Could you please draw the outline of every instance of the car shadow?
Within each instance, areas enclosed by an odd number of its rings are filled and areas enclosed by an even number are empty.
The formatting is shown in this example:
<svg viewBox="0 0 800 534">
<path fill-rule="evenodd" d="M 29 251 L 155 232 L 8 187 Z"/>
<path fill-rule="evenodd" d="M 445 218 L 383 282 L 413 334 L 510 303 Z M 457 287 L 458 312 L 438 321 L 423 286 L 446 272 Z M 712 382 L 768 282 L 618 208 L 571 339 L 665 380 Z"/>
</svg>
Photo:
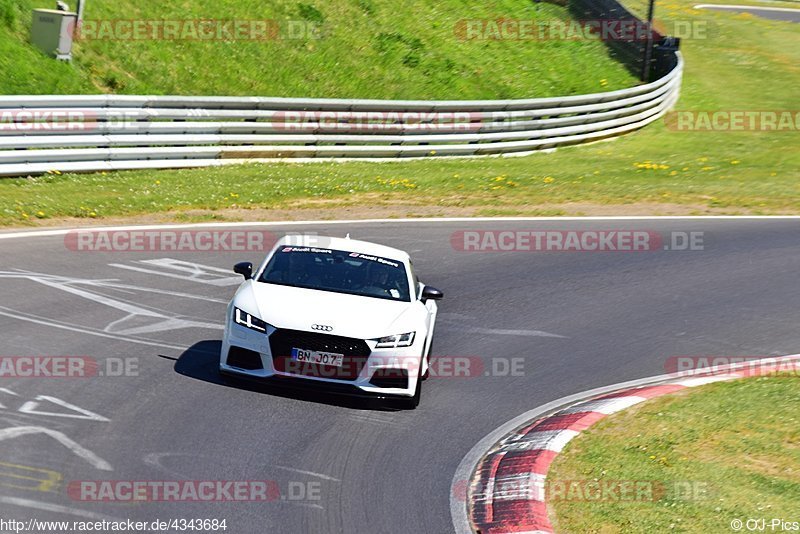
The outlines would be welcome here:
<svg viewBox="0 0 800 534">
<path fill-rule="evenodd" d="M 255 381 L 219 374 L 219 357 L 222 345 L 220 340 L 205 340 L 196 343 L 184 351 L 175 361 L 174 369 L 178 374 L 217 385 L 278 397 L 347 408 L 357 410 L 380 411 L 399 411 L 392 403 L 384 399 L 374 399 L 349 396 L 342 394 L 300 389 L 281 385 L 279 379 L 267 384 L 261 384 Z"/>
</svg>

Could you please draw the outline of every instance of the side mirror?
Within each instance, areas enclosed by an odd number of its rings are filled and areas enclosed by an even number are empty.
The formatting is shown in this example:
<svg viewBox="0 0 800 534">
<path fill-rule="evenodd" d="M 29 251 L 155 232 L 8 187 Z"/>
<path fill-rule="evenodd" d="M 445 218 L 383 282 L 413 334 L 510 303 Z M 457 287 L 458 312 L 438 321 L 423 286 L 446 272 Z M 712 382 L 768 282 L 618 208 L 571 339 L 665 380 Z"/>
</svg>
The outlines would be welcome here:
<svg viewBox="0 0 800 534">
<path fill-rule="evenodd" d="M 240 262 L 235 265 L 233 269 L 234 272 L 243 276 L 246 281 L 252 278 L 253 266 L 251 262 Z"/>
<path fill-rule="evenodd" d="M 423 302 L 429 300 L 439 300 L 443 299 L 444 295 L 442 291 L 430 286 L 425 286 L 422 291 L 421 299 Z"/>
</svg>

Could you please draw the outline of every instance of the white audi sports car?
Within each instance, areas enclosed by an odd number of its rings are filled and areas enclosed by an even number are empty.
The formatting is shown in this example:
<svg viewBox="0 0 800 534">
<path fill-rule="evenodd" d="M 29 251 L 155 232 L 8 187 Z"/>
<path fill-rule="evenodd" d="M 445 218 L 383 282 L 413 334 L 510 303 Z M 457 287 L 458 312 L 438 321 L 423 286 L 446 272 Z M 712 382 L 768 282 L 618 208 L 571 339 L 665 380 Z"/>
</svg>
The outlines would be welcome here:
<svg viewBox="0 0 800 534">
<path fill-rule="evenodd" d="M 233 270 L 245 277 L 228 307 L 220 359 L 220 371 L 226 374 L 303 387 L 318 386 L 325 390 L 392 399 L 410 409 L 419 405 L 422 380 L 426 379 L 437 311 L 437 301 L 443 297 L 443 292 L 419 282 L 407 253 L 386 246 L 345 238 L 294 235 L 281 238 L 257 270 L 248 262 L 238 263 Z"/>
</svg>

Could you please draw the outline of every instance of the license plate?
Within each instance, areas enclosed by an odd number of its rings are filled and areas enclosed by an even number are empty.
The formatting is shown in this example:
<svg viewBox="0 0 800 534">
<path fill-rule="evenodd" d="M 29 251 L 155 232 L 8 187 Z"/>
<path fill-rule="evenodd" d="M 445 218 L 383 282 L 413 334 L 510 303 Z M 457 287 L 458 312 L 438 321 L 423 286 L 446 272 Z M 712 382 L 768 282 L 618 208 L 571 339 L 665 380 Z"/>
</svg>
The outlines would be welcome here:
<svg viewBox="0 0 800 534">
<path fill-rule="evenodd" d="M 292 348 L 291 355 L 292 359 L 299 362 L 309 363 L 342 367 L 344 354 L 332 353 L 321 351 L 315 351 L 297 348 Z"/>
</svg>

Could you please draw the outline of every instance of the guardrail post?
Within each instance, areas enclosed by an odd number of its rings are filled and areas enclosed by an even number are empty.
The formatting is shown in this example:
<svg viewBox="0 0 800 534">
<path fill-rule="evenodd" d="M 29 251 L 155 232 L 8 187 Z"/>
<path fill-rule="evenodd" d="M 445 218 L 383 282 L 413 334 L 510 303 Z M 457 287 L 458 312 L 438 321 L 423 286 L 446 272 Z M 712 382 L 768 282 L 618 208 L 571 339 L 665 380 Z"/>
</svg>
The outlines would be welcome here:
<svg viewBox="0 0 800 534">
<path fill-rule="evenodd" d="M 641 81 L 646 82 L 648 81 L 650 72 L 650 64 L 652 56 L 653 40 L 653 24 L 655 0 L 649 0 L 649 3 L 647 19 L 647 32 L 646 43 L 644 53 L 644 59 L 642 69 Z"/>
</svg>

